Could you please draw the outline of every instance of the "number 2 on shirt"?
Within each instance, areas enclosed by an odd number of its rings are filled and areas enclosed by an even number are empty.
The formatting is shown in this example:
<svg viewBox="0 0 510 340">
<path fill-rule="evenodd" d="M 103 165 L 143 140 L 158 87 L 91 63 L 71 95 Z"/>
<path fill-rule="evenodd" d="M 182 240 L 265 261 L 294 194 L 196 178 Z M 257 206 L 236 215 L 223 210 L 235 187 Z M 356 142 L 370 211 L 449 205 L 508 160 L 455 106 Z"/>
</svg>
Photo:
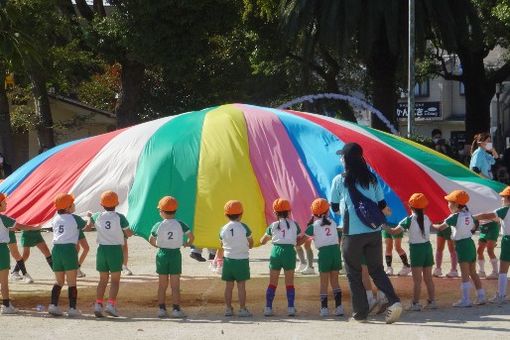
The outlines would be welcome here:
<svg viewBox="0 0 510 340">
<path fill-rule="evenodd" d="M 465 225 L 470 225 L 471 221 L 471 218 L 469 217 L 465 217 Z"/>
<path fill-rule="evenodd" d="M 326 233 L 326 236 L 331 236 L 331 231 L 330 227 L 326 227 L 325 229 Z"/>
<path fill-rule="evenodd" d="M 168 240 L 172 240 L 173 238 L 173 232 L 171 231 L 169 232 L 168 233 Z"/>
</svg>

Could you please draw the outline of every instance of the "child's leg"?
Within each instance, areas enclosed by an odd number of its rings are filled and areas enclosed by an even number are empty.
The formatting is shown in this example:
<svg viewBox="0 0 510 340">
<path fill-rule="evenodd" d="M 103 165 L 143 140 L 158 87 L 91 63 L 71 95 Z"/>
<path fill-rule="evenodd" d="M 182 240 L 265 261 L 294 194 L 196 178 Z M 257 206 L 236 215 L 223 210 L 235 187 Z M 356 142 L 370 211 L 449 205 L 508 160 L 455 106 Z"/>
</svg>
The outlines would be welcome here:
<svg viewBox="0 0 510 340">
<path fill-rule="evenodd" d="M 275 296 L 276 289 L 277 289 L 280 270 L 275 270 L 271 269 L 270 272 L 269 284 L 266 290 L 266 307 L 268 307 L 272 308 L 273 301 Z"/>
<path fill-rule="evenodd" d="M 329 281 L 332 289 L 335 302 L 335 307 L 339 307 L 342 303 L 342 293 L 339 284 L 339 278 L 338 280 L 339 275 L 339 271 L 332 271 L 330 272 L 329 273 Z"/>
<path fill-rule="evenodd" d="M 488 240 L 487 243 L 487 252 L 489 256 L 492 268 L 492 273 L 497 273 L 498 271 L 498 260 L 495 254 L 496 242 L 492 240 Z"/>
<path fill-rule="evenodd" d="M 246 308 L 246 281 L 238 281 L 237 284 L 238 291 L 238 295 L 240 307 L 240 309 L 242 309 Z"/>
<path fill-rule="evenodd" d="M 328 308 L 328 286 L 329 276 L 329 272 L 321 272 L 320 275 L 320 294 L 321 308 Z"/>
<path fill-rule="evenodd" d="M 69 308 L 76 309 L 77 303 L 77 270 L 70 270 L 65 272 L 65 275 L 68 287 Z"/>
<path fill-rule="evenodd" d="M 427 267 L 423 268 L 423 279 L 425 283 L 427 290 L 429 303 L 435 300 L 435 288 L 432 277 L 432 267 Z"/>
<path fill-rule="evenodd" d="M 82 249 L 82 252 L 79 258 L 79 265 L 80 267 L 83 263 L 88 254 L 90 248 L 88 242 L 86 238 L 82 238 L 84 239 L 79 240 L 79 245 Z"/>
<path fill-rule="evenodd" d="M 96 291 L 96 302 L 102 304 L 104 303 L 104 297 L 109 278 L 109 273 L 107 272 L 100 272 L 99 275 L 100 275 L 98 285 Z"/>
<path fill-rule="evenodd" d="M 168 287 L 169 279 L 169 275 L 159 275 L 158 297 L 158 300 L 159 308 L 162 309 L 166 310 L 166 306 L 165 302 L 166 298 L 166 292 Z"/>
<path fill-rule="evenodd" d="M 288 302 L 288 307 L 294 307 L 295 297 L 294 276 L 294 270 L 288 270 L 284 272 L 286 289 L 286 293 Z"/>
<path fill-rule="evenodd" d="M 234 285 L 234 281 L 226 281 L 225 291 L 224 294 L 226 307 L 232 309 L 232 296 Z"/>
<path fill-rule="evenodd" d="M 486 241 L 479 240 L 477 250 L 477 256 L 479 268 L 479 272 L 481 273 L 485 273 L 485 266 L 484 251 L 486 247 Z"/>
<path fill-rule="evenodd" d="M 392 258 L 393 244 L 393 240 L 391 237 L 385 239 L 385 259 L 387 267 L 392 267 Z"/>
<path fill-rule="evenodd" d="M 447 243 L 451 258 L 451 271 L 457 271 L 457 266 L 458 262 L 457 258 L 457 254 L 455 250 L 455 246 L 453 240 L 447 240 Z"/>
<path fill-rule="evenodd" d="M 10 304 L 9 293 L 8 279 L 9 269 L 5 269 L 0 271 L 0 284 L 1 288 L 2 302 L 5 307 L 9 307 Z"/>
<path fill-rule="evenodd" d="M 477 290 L 482 289 L 482 287 L 480 279 L 476 271 L 476 265 L 473 261 L 473 263 L 469 263 L 469 275 L 473 281 L 474 285 Z"/>
<path fill-rule="evenodd" d="M 405 251 L 402 247 L 401 245 L 402 241 L 402 238 L 395 238 L 394 241 L 395 249 L 399 255 L 405 267 L 410 267 L 410 266 L 407 255 Z"/>
<path fill-rule="evenodd" d="M 471 287 L 470 276 L 470 263 L 468 262 L 461 262 L 460 264 L 461 276 L 462 283 L 461 287 L 462 293 L 462 300 L 465 301 L 471 301 L 470 298 L 470 291 Z"/>
<path fill-rule="evenodd" d="M 23 261 L 26 262 L 28 259 L 30 255 L 30 247 L 23 247 L 22 256 Z"/>
<path fill-rule="evenodd" d="M 128 254 L 129 252 L 127 239 L 126 239 L 123 246 L 123 267 L 126 267 L 128 263 Z"/>
<path fill-rule="evenodd" d="M 362 279 L 363 285 L 366 291 L 368 301 L 371 297 L 373 298 L 372 284 L 371 281 L 368 271 L 368 269 L 366 265 L 363 265 L 361 266 L 362 270 Z"/>
<path fill-rule="evenodd" d="M 507 278 L 507 274 L 510 264 L 510 262 L 505 261 L 501 260 L 503 261 L 500 261 L 500 265 L 498 281 L 498 295 L 503 297 L 506 296 L 507 284 L 508 280 Z"/>
<path fill-rule="evenodd" d="M 172 292 L 172 299 L 173 309 L 176 310 L 180 310 L 180 275 L 170 275 L 170 281 Z"/>
<path fill-rule="evenodd" d="M 108 302 L 113 305 L 116 305 L 116 302 L 119 290 L 121 276 L 121 272 L 115 272 L 111 273 L 109 296 Z"/>
<path fill-rule="evenodd" d="M 60 297 L 61 290 L 65 282 L 65 272 L 54 272 L 56 281 L 52 289 L 51 298 L 51 304 L 58 306 L 59 297 Z"/>
<path fill-rule="evenodd" d="M 48 247 L 44 241 L 39 243 L 36 246 L 41 252 L 44 255 L 47 262 L 51 269 L 52 267 L 52 262 L 53 264 L 51 252 Z"/>
<path fill-rule="evenodd" d="M 306 260 L 303 248 L 305 248 L 302 246 L 296 246 L 296 249 L 297 255 L 299 259 L 301 265 L 304 266 L 306 265 Z"/>
<path fill-rule="evenodd" d="M 8 243 L 9 250 L 12 256 L 16 261 L 16 264 L 13 270 L 13 272 L 19 272 L 21 269 L 22 275 L 26 275 L 27 272 L 25 264 L 23 260 L 23 258 L 19 251 L 18 247 L 16 243 L 10 243 L 9 245 Z"/>
<path fill-rule="evenodd" d="M 443 258 L 443 253 L 445 246 L 446 241 L 443 237 L 439 236 L 437 236 L 436 241 L 436 254 L 435 258 L 436 266 L 437 269 L 441 269 L 442 262 Z"/>
<path fill-rule="evenodd" d="M 314 265 L 313 264 L 314 257 L 312 247 L 312 240 L 311 238 L 307 238 L 304 244 L 304 249 L 305 247 L 306 253 L 307 263 L 308 267 L 313 268 Z"/>
<path fill-rule="evenodd" d="M 419 303 L 420 299 L 421 288 L 422 276 L 422 267 L 412 267 L 413 288 L 413 303 Z"/>
</svg>

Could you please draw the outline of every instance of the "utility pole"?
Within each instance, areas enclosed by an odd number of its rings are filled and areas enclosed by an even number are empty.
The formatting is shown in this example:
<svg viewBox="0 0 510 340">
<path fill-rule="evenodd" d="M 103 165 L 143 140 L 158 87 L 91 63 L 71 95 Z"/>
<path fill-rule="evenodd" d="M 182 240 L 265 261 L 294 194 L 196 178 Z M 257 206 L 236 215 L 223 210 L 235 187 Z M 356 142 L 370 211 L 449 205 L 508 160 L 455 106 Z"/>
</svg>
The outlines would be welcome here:
<svg viewBox="0 0 510 340">
<path fill-rule="evenodd" d="M 414 90 L 415 84 L 415 67 L 414 63 L 415 47 L 415 0 L 408 0 L 409 13 L 408 14 L 408 98 L 407 102 L 408 116 L 407 137 L 410 138 L 414 135 L 414 124 L 415 102 Z"/>
</svg>

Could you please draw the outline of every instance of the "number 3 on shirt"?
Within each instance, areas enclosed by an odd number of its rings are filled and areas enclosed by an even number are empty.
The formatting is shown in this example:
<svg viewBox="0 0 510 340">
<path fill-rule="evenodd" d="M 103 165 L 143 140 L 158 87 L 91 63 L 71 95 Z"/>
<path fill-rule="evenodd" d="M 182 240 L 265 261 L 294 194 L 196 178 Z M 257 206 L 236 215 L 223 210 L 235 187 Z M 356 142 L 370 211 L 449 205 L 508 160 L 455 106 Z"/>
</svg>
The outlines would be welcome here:
<svg viewBox="0 0 510 340">
<path fill-rule="evenodd" d="M 111 222 L 110 221 L 106 221 L 105 224 L 105 229 L 111 229 Z"/>
</svg>

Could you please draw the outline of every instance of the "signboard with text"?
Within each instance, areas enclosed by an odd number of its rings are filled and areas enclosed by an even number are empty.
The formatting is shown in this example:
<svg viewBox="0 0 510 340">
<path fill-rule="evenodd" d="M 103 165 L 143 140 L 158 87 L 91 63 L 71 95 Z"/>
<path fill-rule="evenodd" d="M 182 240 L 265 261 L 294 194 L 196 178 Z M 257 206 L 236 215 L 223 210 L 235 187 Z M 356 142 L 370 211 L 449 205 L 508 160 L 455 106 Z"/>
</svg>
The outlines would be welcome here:
<svg viewBox="0 0 510 340">
<path fill-rule="evenodd" d="M 441 109 L 440 102 L 415 102 L 415 119 L 422 119 L 426 120 L 429 119 L 433 119 L 437 120 L 442 118 L 441 113 Z M 400 119 L 407 119 L 408 115 L 407 103 L 397 103 L 397 117 Z"/>
</svg>

